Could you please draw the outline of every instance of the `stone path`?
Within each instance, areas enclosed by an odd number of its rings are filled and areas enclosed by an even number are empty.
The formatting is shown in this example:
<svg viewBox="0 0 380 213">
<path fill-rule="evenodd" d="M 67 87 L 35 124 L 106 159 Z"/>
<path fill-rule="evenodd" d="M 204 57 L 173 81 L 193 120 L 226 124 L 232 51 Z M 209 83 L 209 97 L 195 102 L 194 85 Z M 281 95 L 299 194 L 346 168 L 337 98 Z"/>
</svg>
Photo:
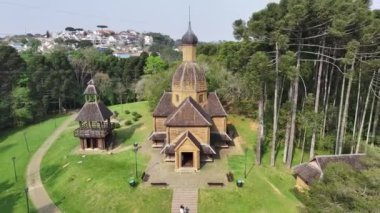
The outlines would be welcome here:
<svg viewBox="0 0 380 213">
<path fill-rule="evenodd" d="M 60 211 L 50 198 L 43 185 L 41 180 L 40 171 L 40 167 L 43 157 L 46 153 L 51 145 L 57 140 L 60 135 L 69 125 L 75 118 L 76 114 L 74 114 L 64 121 L 64 123 L 55 130 L 44 142 L 41 146 L 36 152 L 33 156 L 28 165 L 26 178 L 27 186 L 29 189 L 29 197 L 32 202 L 37 210 L 41 213 L 59 213 Z"/>
<path fill-rule="evenodd" d="M 180 209 L 181 204 L 182 205 L 187 209 L 188 209 L 187 213 L 196 213 L 197 211 L 198 197 L 198 189 L 196 188 L 174 188 L 173 193 L 172 203 L 171 212 L 174 213 L 179 213 Z"/>
</svg>

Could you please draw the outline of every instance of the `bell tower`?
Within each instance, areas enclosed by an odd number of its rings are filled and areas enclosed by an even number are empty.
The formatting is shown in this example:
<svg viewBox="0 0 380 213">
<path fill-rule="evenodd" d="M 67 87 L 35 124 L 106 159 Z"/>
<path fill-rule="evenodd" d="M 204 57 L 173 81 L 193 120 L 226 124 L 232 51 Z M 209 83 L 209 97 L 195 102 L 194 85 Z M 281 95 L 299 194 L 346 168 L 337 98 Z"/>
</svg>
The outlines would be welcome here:
<svg viewBox="0 0 380 213">
<path fill-rule="evenodd" d="M 196 62 L 196 46 L 198 42 L 198 38 L 197 37 L 192 30 L 191 26 L 191 22 L 189 20 L 188 30 L 182 37 L 181 41 L 182 43 L 181 47 L 183 55 L 183 60 L 181 64 L 177 69 L 173 76 L 172 83 L 172 104 L 177 107 L 188 97 L 192 97 L 195 101 L 201 105 L 204 105 L 207 99 L 207 84 L 204 72 Z"/>
</svg>

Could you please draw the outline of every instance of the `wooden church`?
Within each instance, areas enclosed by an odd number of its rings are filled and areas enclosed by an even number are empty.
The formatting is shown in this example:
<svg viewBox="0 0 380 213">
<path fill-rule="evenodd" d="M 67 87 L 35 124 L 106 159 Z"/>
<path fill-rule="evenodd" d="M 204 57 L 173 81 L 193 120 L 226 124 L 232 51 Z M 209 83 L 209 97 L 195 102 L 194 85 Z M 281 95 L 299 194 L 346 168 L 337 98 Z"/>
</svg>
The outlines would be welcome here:
<svg viewBox="0 0 380 213">
<path fill-rule="evenodd" d="M 196 62 L 196 46 L 198 42 L 197 36 L 192 31 L 190 21 L 188 29 L 182 38 L 182 45 L 183 61 L 174 74 L 172 78 L 171 92 L 164 92 L 160 100 L 153 113 L 154 125 L 154 130 L 149 139 L 152 143 L 152 147 L 158 147 L 162 148 L 161 153 L 165 155 L 165 161 L 174 162 L 176 171 L 189 170 L 198 171 L 201 166 L 201 162 L 212 161 L 216 154 L 215 147 L 222 147 L 227 148 L 229 144 L 232 140 L 227 133 L 227 114 L 222 105 L 216 93 L 207 91 L 207 84 L 204 72 Z"/>
<path fill-rule="evenodd" d="M 79 127 L 74 132 L 74 136 L 80 138 L 80 145 L 82 150 L 91 149 L 99 149 L 101 150 L 108 149 L 111 143 L 112 137 L 113 126 L 110 119 L 113 114 L 100 100 L 93 80 L 90 80 L 84 92 L 85 99 L 86 101 L 82 108 L 78 114 L 75 120 L 79 122 Z"/>
</svg>

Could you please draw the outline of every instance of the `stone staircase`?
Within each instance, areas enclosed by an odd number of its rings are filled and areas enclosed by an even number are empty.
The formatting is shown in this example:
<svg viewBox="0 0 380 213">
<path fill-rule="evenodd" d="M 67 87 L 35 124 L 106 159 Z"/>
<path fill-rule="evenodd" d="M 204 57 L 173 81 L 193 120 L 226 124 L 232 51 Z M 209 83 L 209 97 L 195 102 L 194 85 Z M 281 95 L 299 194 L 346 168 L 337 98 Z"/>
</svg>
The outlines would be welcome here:
<svg viewBox="0 0 380 213">
<path fill-rule="evenodd" d="M 197 213 L 198 195 L 198 188 L 174 188 L 173 192 L 171 213 L 179 213 L 180 211 L 180 206 L 182 205 L 186 208 L 188 208 L 188 212 L 185 213 Z"/>
</svg>

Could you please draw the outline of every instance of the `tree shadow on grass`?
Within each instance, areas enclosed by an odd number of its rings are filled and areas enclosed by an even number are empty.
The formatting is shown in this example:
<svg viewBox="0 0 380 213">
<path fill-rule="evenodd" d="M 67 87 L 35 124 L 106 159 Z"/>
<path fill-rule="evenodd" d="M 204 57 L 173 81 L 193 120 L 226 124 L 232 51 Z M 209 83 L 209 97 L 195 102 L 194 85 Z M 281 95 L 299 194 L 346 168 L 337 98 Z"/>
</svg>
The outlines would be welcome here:
<svg viewBox="0 0 380 213">
<path fill-rule="evenodd" d="M 0 154 L 5 153 L 11 148 L 16 145 L 14 144 L 6 144 L 8 145 L 1 146 L 0 149 Z"/>
<path fill-rule="evenodd" d="M 127 143 L 127 140 L 130 139 L 137 129 L 141 127 L 143 124 L 141 123 L 136 124 L 132 125 L 126 129 L 121 129 L 117 131 L 116 142 L 116 146 L 125 143 Z"/>
<path fill-rule="evenodd" d="M 41 176 L 42 180 L 43 183 L 46 184 L 53 185 L 55 180 L 54 176 L 56 176 L 60 174 L 64 168 L 61 166 L 57 164 L 53 164 L 55 165 L 50 165 L 42 167 L 40 171 Z"/>
<path fill-rule="evenodd" d="M 3 212 L 14 212 L 14 207 L 20 198 L 21 199 L 22 199 L 23 191 L 23 189 L 21 189 L 13 188 L 14 184 L 13 183 L 5 182 L 0 182 L 0 211 Z"/>
</svg>

